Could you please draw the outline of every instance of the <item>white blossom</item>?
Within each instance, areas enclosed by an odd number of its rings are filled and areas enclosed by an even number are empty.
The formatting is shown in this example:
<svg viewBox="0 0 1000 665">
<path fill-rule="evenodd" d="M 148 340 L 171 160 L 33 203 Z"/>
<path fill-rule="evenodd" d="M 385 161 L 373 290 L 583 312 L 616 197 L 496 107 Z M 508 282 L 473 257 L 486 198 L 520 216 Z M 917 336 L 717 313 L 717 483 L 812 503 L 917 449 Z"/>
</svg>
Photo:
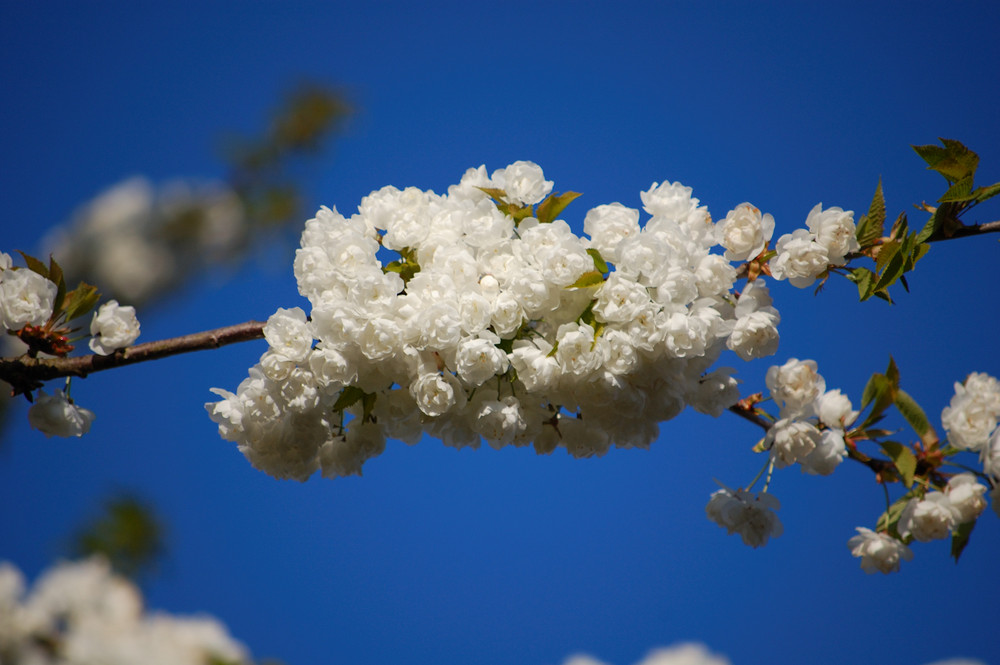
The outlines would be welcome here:
<svg viewBox="0 0 1000 665">
<path fill-rule="evenodd" d="M 956 525 L 959 514 L 944 493 L 933 491 L 928 493 L 922 498 L 914 498 L 909 500 L 900 515 L 898 529 L 901 536 L 906 537 L 911 536 L 916 540 L 923 542 L 946 538 L 950 530 Z"/>
<path fill-rule="evenodd" d="M 781 405 L 781 417 L 806 417 L 813 414 L 815 400 L 825 392 L 825 380 L 818 374 L 816 362 L 811 360 L 800 361 L 792 357 L 783 365 L 770 367 L 767 372 L 765 382 L 774 400 Z"/>
<path fill-rule="evenodd" d="M 986 509 L 986 501 L 984 497 L 987 491 L 987 487 L 978 482 L 975 475 L 969 471 L 952 477 L 948 482 L 944 492 L 955 512 L 957 525 L 975 520 Z"/>
<path fill-rule="evenodd" d="M 66 437 L 75 436 L 79 437 L 88 432 L 95 415 L 92 411 L 78 406 L 61 390 L 57 390 L 51 395 L 46 394 L 44 390 L 40 390 L 28 412 L 28 419 L 31 426 L 49 437 L 53 436 Z"/>
<path fill-rule="evenodd" d="M 730 261 L 748 261 L 758 256 L 771 238 L 775 227 L 774 218 L 769 214 L 761 214 L 760 210 L 748 203 L 742 203 L 728 213 L 724 219 L 719 222 L 721 237 L 720 244 L 726 249 L 725 258 Z"/>
<path fill-rule="evenodd" d="M 116 349 L 124 348 L 133 344 L 140 334 L 140 326 L 136 317 L 135 308 L 131 306 L 120 306 L 116 300 L 112 300 L 103 304 L 93 316 L 90 327 L 91 339 L 89 343 L 91 350 L 100 355 L 111 355 Z"/>
<path fill-rule="evenodd" d="M 517 161 L 505 168 L 494 172 L 492 178 L 494 186 L 504 190 L 511 202 L 521 205 L 531 205 L 541 202 L 552 190 L 554 182 L 544 180 L 543 170 L 536 163 L 528 161 Z"/>
<path fill-rule="evenodd" d="M 23 268 L 16 270 L 5 269 L 0 284 L 0 322 L 7 330 L 18 331 L 26 325 L 41 326 L 52 316 L 57 287 L 55 283 L 33 271 Z"/>
<path fill-rule="evenodd" d="M 777 468 L 782 468 L 796 462 L 802 462 L 820 444 L 822 436 L 819 430 L 809 422 L 786 419 L 780 419 L 769 428 L 765 438 L 765 445 L 770 449 Z"/>
<path fill-rule="evenodd" d="M 881 572 L 886 574 L 899 571 L 902 560 L 912 560 L 913 554 L 908 546 L 884 533 L 878 533 L 863 527 L 857 527 L 858 535 L 852 537 L 847 543 L 853 556 L 861 558 L 861 568 L 867 573 Z"/>
<path fill-rule="evenodd" d="M 829 264 L 834 265 L 844 265 L 846 261 L 846 255 L 859 250 L 860 246 L 856 238 L 856 231 L 853 219 L 853 211 L 844 211 L 838 207 L 831 207 L 824 211 L 821 204 L 817 204 L 810 212 L 807 217 L 806 226 L 813 235 L 817 244 L 824 248 L 827 252 Z"/>
<path fill-rule="evenodd" d="M 774 511 L 780 508 L 780 503 L 776 497 L 765 492 L 754 494 L 741 489 L 734 491 L 724 487 L 714 492 L 706 508 L 706 513 L 710 520 L 727 529 L 729 534 L 739 533 L 745 544 L 755 548 L 765 544 L 770 537 L 779 537 L 783 531 L 782 524 Z"/>
<path fill-rule="evenodd" d="M 809 287 L 821 273 L 827 269 L 830 263 L 829 249 L 815 240 L 813 234 L 804 229 L 797 229 L 791 234 L 781 235 L 776 246 L 776 256 L 770 261 L 769 265 L 772 276 L 779 280 L 788 279 L 793 286 L 800 288 Z"/>
</svg>

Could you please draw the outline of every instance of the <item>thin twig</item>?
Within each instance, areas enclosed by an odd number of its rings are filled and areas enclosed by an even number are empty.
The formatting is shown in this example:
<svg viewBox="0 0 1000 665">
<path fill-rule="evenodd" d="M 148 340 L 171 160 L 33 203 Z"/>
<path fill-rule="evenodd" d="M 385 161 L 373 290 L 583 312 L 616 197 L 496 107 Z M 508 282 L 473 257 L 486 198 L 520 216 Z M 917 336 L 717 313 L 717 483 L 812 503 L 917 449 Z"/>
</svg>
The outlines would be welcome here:
<svg viewBox="0 0 1000 665">
<path fill-rule="evenodd" d="M 243 323 L 198 333 L 141 344 L 118 351 L 110 355 L 91 355 L 55 358 L 33 358 L 26 355 L 10 358 L 0 358 L 0 380 L 7 382 L 13 387 L 13 394 L 25 393 L 41 386 L 44 381 L 67 376 L 84 377 L 91 373 L 179 354 L 217 348 L 230 344 L 262 338 L 265 323 L 260 321 L 249 321 Z"/>
</svg>

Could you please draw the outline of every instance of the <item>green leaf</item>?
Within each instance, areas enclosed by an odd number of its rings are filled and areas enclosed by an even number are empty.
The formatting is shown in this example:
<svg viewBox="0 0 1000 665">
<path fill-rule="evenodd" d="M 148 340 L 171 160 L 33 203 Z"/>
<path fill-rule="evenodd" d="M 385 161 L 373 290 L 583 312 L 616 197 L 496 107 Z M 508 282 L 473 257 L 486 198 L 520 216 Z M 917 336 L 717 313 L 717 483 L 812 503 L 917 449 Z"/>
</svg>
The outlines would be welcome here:
<svg viewBox="0 0 1000 665">
<path fill-rule="evenodd" d="M 66 288 L 65 279 L 61 268 L 54 258 L 50 256 L 49 275 L 49 279 L 57 285 L 57 293 L 53 303 L 53 315 L 56 316 L 61 312 L 63 303 L 66 295 Z"/>
<path fill-rule="evenodd" d="M 49 277 L 49 271 L 45 264 L 41 261 L 27 254 L 22 251 L 18 250 L 18 252 L 23 258 L 27 267 L 32 271 L 48 279 Z"/>
<path fill-rule="evenodd" d="M 100 298 L 100 295 L 96 287 L 82 282 L 72 291 L 65 294 L 64 305 L 64 310 L 66 313 L 66 321 L 70 321 L 78 317 L 86 314 L 96 305 Z"/>
<path fill-rule="evenodd" d="M 609 273 L 609 267 L 598 250 L 594 248 L 589 248 L 585 251 L 592 257 L 594 263 L 595 269 L 603 274 Z"/>
<path fill-rule="evenodd" d="M 944 148 L 932 145 L 918 146 L 913 146 L 914 149 L 928 165 L 928 169 L 937 171 L 951 183 L 958 182 L 965 178 L 974 176 L 979 160 L 978 155 L 956 140 L 940 138 Z"/>
<path fill-rule="evenodd" d="M 363 399 L 366 395 L 364 391 L 357 387 L 349 385 L 343 388 L 340 395 L 333 406 L 333 411 L 341 411 L 352 406 Z"/>
<path fill-rule="evenodd" d="M 1000 183 L 996 183 L 992 185 L 978 188 L 973 192 L 976 203 L 982 203 L 982 202 L 1000 194 Z"/>
<path fill-rule="evenodd" d="M 873 404 L 871 411 L 859 427 L 863 429 L 875 422 L 894 401 L 893 389 L 888 378 L 880 373 L 875 373 L 870 378 L 863 392 L 861 409 L 864 410 L 869 404 Z"/>
<path fill-rule="evenodd" d="M 916 457 L 910 448 L 898 442 L 892 441 L 884 441 L 878 443 L 893 462 L 900 475 L 905 486 L 909 489 L 913 484 L 917 463 Z"/>
<path fill-rule="evenodd" d="M 907 422 L 921 438 L 922 443 L 926 446 L 930 446 L 939 442 L 939 438 L 930 423 L 924 411 L 909 394 L 902 390 L 898 390 L 894 401 L 895 405 Z"/>
<path fill-rule="evenodd" d="M 923 243 L 936 235 L 943 224 L 943 216 L 938 215 L 936 210 L 929 218 L 925 225 L 919 233 L 917 237 L 918 242 Z"/>
<path fill-rule="evenodd" d="M 957 563 L 963 551 L 968 543 L 977 521 L 973 520 L 961 524 L 952 529 L 951 554 Z"/>
<path fill-rule="evenodd" d="M 883 271 L 881 270 L 873 290 L 877 296 L 880 291 L 884 291 L 902 276 L 904 270 L 905 258 L 897 250 L 889 260 Z"/>
<path fill-rule="evenodd" d="M 973 182 L 973 176 L 969 175 L 953 184 L 938 201 L 941 202 L 959 202 L 972 200 L 976 198 L 972 192 Z"/>
<path fill-rule="evenodd" d="M 506 203 L 506 192 L 502 189 L 494 188 L 476 187 L 488 195 L 498 203 Z"/>
<path fill-rule="evenodd" d="M 892 389 L 893 397 L 894 397 L 899 388 L 899 379 L 900 377 L 898 368 L 893 358 L 890 356 L 889 364 L 886 371 L 885 375 L 889 382 Z"/>
<path fill-rule="evenodd" d="M 866 247 L 882 236 L 883 232 L 885 217 L 885 207 L 881 179 L 880 177 L 878 185 L 867 215 L 863 217 L 856 230 L 856 237 L 859 243 L 862 247 Z"/>
<path fill-rule="evenodd" d="M 873 286 L 875 275 L 871 270 L 862 267 L 859 267 L 848 270 L 847 278 L 856 283 L 858 287 L 860 301 L 864 301 L 871 297 L 871 287 Z"/>
<path fill-rule="evenodd" d="M 881 245 L 876 262 L 876 271 L 880 276 L 884 271 L 886 266 L 899 252 L 901 244 L 900 240 L 891 240 Z"/>
<path fill-rule="evenodd" d="M 604 282 L 604 274 L 596 270 L 584 273 L 577 281 L 565 288 L 583 288 L 597 286 Z"/>
<path fill-rule="evenodd" d="M 561 212 L 574 200 L 579 197 L 582 193 L 572 192 L 561 193 L 563 194 L 555 193 L 552 194 L 539 204 L 537 211 L 536 216 L 540 223 L 549 223 L 556 219 Z"/>
<path fill-rule="evenodd" d="M 882 532 L 886 532 L 895 537 L 899 536 L 897 525 L 902 512 L 912 495 L 912 493 L 908 492 L 891 505 L 879 518 L 876 527 L 876 531 Z"/>
</svg>

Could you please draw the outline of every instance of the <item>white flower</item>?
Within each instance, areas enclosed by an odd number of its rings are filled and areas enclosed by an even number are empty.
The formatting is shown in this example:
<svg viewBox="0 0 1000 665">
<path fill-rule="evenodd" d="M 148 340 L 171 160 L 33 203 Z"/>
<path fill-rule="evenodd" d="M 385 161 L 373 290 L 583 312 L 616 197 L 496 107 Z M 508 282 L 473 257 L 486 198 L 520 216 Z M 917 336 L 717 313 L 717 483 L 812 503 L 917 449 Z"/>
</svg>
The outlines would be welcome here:
<svg viewBox="0 0 1000 665">
<path fill-rule="evenodd" d="M 860 246 L 856 238 L 856 231 L 853 219 L 853 211 L 844 211 L 838 207 L 832 207 L 822 211 L 822 204 L 817 204 L 810 212 L 805 223 L 814 236 L 817 243 L 827 251 L 829 263 L 833 265 L 844 265 L 846 261 L 846 255 L 859 250 Z"/>
<path fill-rule="evenodd" d="M 589 374 L 594 371 L 603 364 L 605 357 L 602 353 L 605 347 L 595 345 L 595 333 L 594 328 L 587 324 L 575 324 L 571 323 L 560 326 L 557 334 L 558 344 L 555 357 L 563 372 L 581 376 Z"/>
<path fill-rule="evenodd" d="M 312 347 L 313 337 L 308 325 L 305 313 L 300 307 L 290 309 L 280 308 L 269 317 L 267 322 L 263 329 L 264 336 L 271 348 L 277 353 L 291 360 L 298 361 L 305 361 Z"/>
<path fill-rule="evenodd" d="M 927 542 L 938 539 L 946 538 L 951 528 L 957 524 L 958 514 L 946 495 L 940 492 L 933 491 L 926 494 L 923 499 L 917 498 L 910 499 L 902 511 L 898 524 L 898 529 L 901 536 L 905 537 L 910 536 L 921 542 Z"/>
<path fill-rule="evenodd" d="M 496 346 L 492 340 L 484 338 L 470 338 L 462 341 L 458 346 L 455 363 L 456 371 L 459 377 L 470 386 L 480 386 L 495 375 L 504 373 L 510 364 L 506 354 Z"/>
<path fill-rule="evenodd" d="M 956 524 L 961 524 L 975 520 L 986 509 L 986 501 L 984 497 L 988 487 L 979 483 L 973 473 L 967 472 L 956 475 L 949 480 L 944 492 L 956 513 Z"/>
<path fill-rule="evenodd" d="M 45 323 L 52 315 L 55 298 L 58 290 L 55 283 L 27 268 L 17 270 L 5 270 L 0 285 L 0 322 L 6 329 L 16 331 L 29 324 L 39 326 Z"/>
<path fill-rule="evenodd" d="M 786 234 L 780 237 L 776 246 L 777 254 L 769 263 L 772 276 L 779 280 L 788 279 L 791 284 L 798 288 L 806 288 L 814 282 L 817 276 L 826 270 L 830 263 L 828 249 L 816 241 L 811 233 L 804 229 L 797 229 L 791 234 Z"/>
<path fill-rule="evenodd" d="M 777 328 L 778 317 L 768 312 L 756 311 L 741 317 L 737 320 L 730 335 L 727 340 L 727 347 L 736 353 L 745 361 L 776 354 L 780 338 Z"/>
<path fill-rule="evenodd" d="M 692 188 L 684 186 L 678 182 L 672 183 L 665 181 L 661 183 L 654 183 L 648 191 L 639 193 L 645 210 L 652 215 L 678 221 L 686 219 L 688 215 L 698 207 L 698 199 L 691 197 Z"/>
<path fill-rule="evenodd" d="M 952 398 L 949 406 L 943 409 L 941 418 L 943 426 L 947 431 L 949 441 L 958 448 L 985 452 L 991 436 L 997 427 L 997 422 L 1000 417 L 1000 382 L 985 373 L 971 373 L 964 383 L 955 383 L 955 394 Z"/>
<path fill-rule="evenodd" d="M 858 535 L 854 536 L 847 542 L 853 556 L 861 558 L 861 567 L 867 573 L 881 572 L 885 574 L 899 571 L 901 560 L 910 560 L 914 557 L 912 551 L 903 543 L 883 533 L 877 533 L 863 527 L 857 527 Z"/>
<path fill-rule="evenodd" d="M 435 417 L 443 415 L 458 404 L 463 406 L 467 398 L 459 382 L 453 375 L 446 373 L 429 373 L 421 376 L 410 385 L 410 392 L 421 411 L 428 416 Z"/>
<path fill-rule="evenodd" d="M 28 413 L 29 424 L 49 437 L 54 436 L 66 437 L 73 436 L 79 437 L 88 432 L 95 415 L 92 411 L 75 405 L 72 400 L 68 398 L 61 389 L 48 396 L 42 389 L 39 393 Z"/>
<path fill-rule="evenodd" d="M 710 520 L 727 529 L 729 534 L 739 533 L 745 544 L 755 548 L 765 544 L 770 537 L 779 537 L 783 531 L 782 524 L 774 511 L 780 508 L 780 502 L 772 495 L 765 493 L 754 494 L 741 489 L 734 491 L 724 487 L 714 492 L 706 508 L 706 513 Z"/>
<path fill-rule="evenodd" d="M 623 239 L 636 236 L 640 233 L 639 218 L 639 211 L 625 206 L 619 203 L 613 203 L 595 207 L 586 214 L 584 221 L 584 232 L 591 237 L 591 246 L 599 251 L 604 259 L 613 263 L 617 260 L 617 246 Z"/>
<path fill-rule="evenodd" d="M 821 422 L 828 427 L 843 430 L 850 426 L 856 419 L 859 412 L 852 410 L 852 405 L 849 398 L 841 393 L 840 388 L 825 392 L 815 400 L 814 409 Z"/>
<path fill-rule="evenodd" d="M 830 475 L 848 454 L 842 431 L 835 429 L 822 430 L 820 443 L 803 459 L 799 461 L 803 472 L 815 475 Z"/>
<path fill-rule="evenodd" d="M 981 455 L 981 459 L 985 473 L 996 478 L 1000 478 L 1000 427 L 996 427 L 988 443 L 983 449 Z"/>
<path fill-rule="evenodd" d="M 93 316 L 90 327 L 92 338 L 89 343 L 91 350 L 100 355 L 110 355 L 117 349 L 129 346 L 136 340 L 140 333 L 140 326 L 136 317 L 135 308 L 131 306 L 120 306 L 116 300 L 112 300 L 103 304 Z"/>
<path fill-rule="evenodd" d="M 527 426 L 519 400 L 512 396 L 508 396 L 499 401 L 495 400 L 485 400 L 476 409 L 474 428 L 481 435 L 495 448 L 511 443 Z"/>
<path fill-rule="evenodd" d="M 809 422 L 786 419 L 781 419 L 774 423 L 768 431 L 765 438 L 765 445 L 770 449 L 775 461 L 777 468 L 782 468 L 796 462 L 802 462 L 820 444 L 822 436 L 819 430 Z"/>
<path fill-rule="evenodd" d="M 726 249 L 725 258 L 730 261 L 748 261 L 758 256 L 771 238 L 776 224 L 771 214 L 762 215 L 760 210 L 748 203 L 742 203 L 728 213 L 725 219 L 720 222 L 721 238 L 720 244 Z"/>
<path fill-rule="evenodd" d="M 552 190 L 554 182 L 544 180 L 543 170 L 536 163 L 528 161 L 517 161 L 503 169 L 494 172 L 492 178 L 494 186 L 504 190 L 509 201 L 521 205 L 531 205 L 541 202 Z"/>
<path fill-rule="evenodd" d="M 775 401 L 781 404 L 780 417 L 807 417 L 813 414 L 814 401 L 825 391 L 825 380 L 818 374 L 816 362 L 811 360 L 800 361 L 794 357 L 781 366 L 773 366 L 768 369 L 765 382 Z"/>
</svg>

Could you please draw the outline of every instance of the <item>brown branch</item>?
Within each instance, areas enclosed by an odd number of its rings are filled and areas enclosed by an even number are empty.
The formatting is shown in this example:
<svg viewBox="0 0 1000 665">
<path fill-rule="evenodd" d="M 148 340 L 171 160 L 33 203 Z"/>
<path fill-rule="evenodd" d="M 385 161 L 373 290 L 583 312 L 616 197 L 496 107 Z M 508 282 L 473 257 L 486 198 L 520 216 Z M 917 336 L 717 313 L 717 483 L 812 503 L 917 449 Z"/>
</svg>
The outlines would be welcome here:
<svg viewBox="0 0 1000 665">
<path fill-rule="evenodd" d="M 7 382 L 13 387 L 12 394 L 26 393 L 41 386 L 44 381 L 67 376 L 84 377 L 91 373 L 189 352 L 217 348 L 230 344 L 263 338 L 264 321 L 249 321 L 244 323 L 178 337 L 145 343 L 117 351 L 107 356 L 94 354 L 84 356 L 53 358 L 32 358 L 27 355 L 11 358 L 0 358 L 0 380 Z"/>
<path fill-rule="evenodd" d="M 956 229 L 950 236 L 944 237 L 931 237 L 927 242 L 935 242 L 979 235 L 1000 232 L 1000 221 L 995 221 L 982 224 L 972 225 L 963 225 Z"/>
<path fill-rule="evenodd" d="M 858 451 L 852 446 L 847 446 L 847 456 L 851 459 L 866 466 L 880 477 L 884 477 L 884 474 L 895 468 L 892 462 L 869 457 Z M 752 411 L 742 407 L 738 404 L 728 408 L 729 411 L 746 420 L 760 427 L 766 432 L 773 424 Z"/>
</svg>

